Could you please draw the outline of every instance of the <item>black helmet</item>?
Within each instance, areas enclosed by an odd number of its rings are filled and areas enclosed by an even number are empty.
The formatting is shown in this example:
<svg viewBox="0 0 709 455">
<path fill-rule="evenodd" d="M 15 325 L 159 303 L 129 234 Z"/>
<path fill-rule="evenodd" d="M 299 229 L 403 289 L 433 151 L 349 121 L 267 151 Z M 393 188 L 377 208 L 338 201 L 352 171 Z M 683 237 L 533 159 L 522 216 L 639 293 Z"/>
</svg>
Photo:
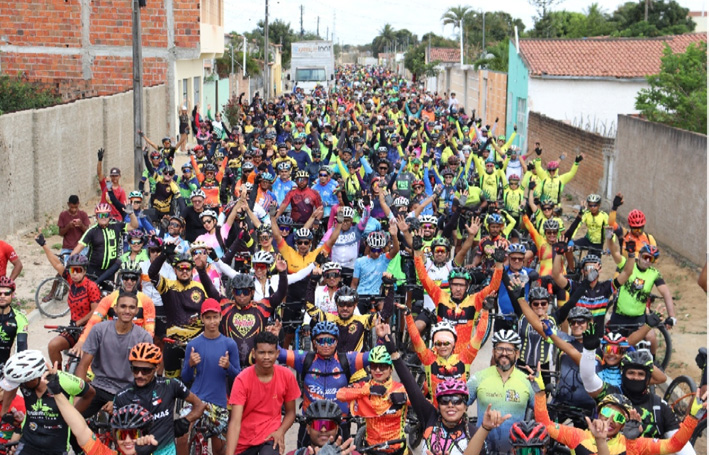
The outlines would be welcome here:
<svg viewBox="0 0 709 455">
<path fill-rule="evenodd" d="M 529 291 L 528 299 L 529 301 L 542 300 L 549 301 L 550 295 L 546 288 L 542 287 L 535 287 Z"/>
<path fill-rule="evenodd" d="M 75 266 L 80 267 L 86 268 L 88 265 L 88 260 L 86 256 L 79 254 L 75 254 L 77 255 L 72 255 L 68 257 L 66 265 L 69 267 Z"/>
<path fill-rule="evenodd" d="M 129 429 L 139 429 L 145 431 L 150 427 L 152 420 L 152 415 L 146 408 L 134 403 L 122 407 L 113 413 L 110 423 L 112 430 Z"/>
<path fill-rule="evenodd" d="M 583 319 L 589 321 L 593 319 L 592 314 L 589 309 L 585 307 L 576 306 L 571 309 L 567 317 L 567 320 Z"/>
<path fill-rule="evenodd" d="M 204 167 L 204 172 L 217 172 L 217 168 L 214 164 L 210 163 L 206 163 Z"/>
<path fill-rule="evenodd" d="M 358 294 L 356 290 L 348 286 L 343 286 L 338 289 L 334 295 L 334 300 L 339 303 L 340 301 L 345 302 L 350 302 L 354 301 L 356 304 L 358 301 Z"/>
<path fill-rule="evenodd" d="M 636 350 L 638 351 L 626 352 L 621 361 L 621 368 L 624 373 L 628 369 L 642 369 L 648 373 L 647 377 L 648 379 L 654 368 L 652 355 L 645 350 Z"/>
<path fill-rule="evenodd" d="M 192 256 L 187 252 L 183 252 L 176 255 L 175 256 L 172 262 L 172 266 L 176 266 L 180 263 L 187 262 L 193 267 L 194 267 L 194 261 Z"/>
<path fill-rule="evenodd" d="M 238 289 L 252 289 L 255 287 L 254 283 L 254 279 L 252 275 L 242 273 L 238 273 L 232 278 L 230 283 L 233 290 Z"/>
<path fill-rule="evenodd" d="M 331 420 L 335 420 L 339 421 L 342 417 L 342 412 L 339 406 L 332 400 L 323 399 L 313 401 L 303 413 L 307 421 L 320 420 L 320 419 Z"/>
</svg>

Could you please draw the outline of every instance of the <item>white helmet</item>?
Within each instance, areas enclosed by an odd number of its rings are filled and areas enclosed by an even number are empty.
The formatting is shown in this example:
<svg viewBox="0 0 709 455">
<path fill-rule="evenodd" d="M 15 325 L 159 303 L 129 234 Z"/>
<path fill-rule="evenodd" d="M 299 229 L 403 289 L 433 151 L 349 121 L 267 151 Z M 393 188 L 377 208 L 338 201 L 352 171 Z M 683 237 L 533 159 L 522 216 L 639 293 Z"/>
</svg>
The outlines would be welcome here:
<svg viewBox="0 0 709 455">
<path fill-rule="evenodd" d="M 514 345 L 516 349 L 519 349 L 521 345 L 521 339 L 517 333 L 517 332 L 510 330 L 500 330 L 495 332 L 492 338 L 493 347 L 499 343 L 508 343 Z"/>
<path fill-rule="evenodd" d="M 373 202 L 371 199 L 368 206 L 365 206 L 365 205 L 362 199 L 359 199 L 358 204 L 359 207 L 362 212 L 364 212 L 365 208 L 369 208 L 371 210 L 373 207 Z"/>
<path fill-rule="evenodd" d="M 190 196 L 190 199 L 197 197 L 202 197 L 203 199 L 206 198 L 206 195 L 203 190 L 199 189 L 193 190 Z"/>
<path fill-rule="evenodd" d="M 341 265 L 337 262 L 326 262 L 322 267 L 322 273 L 324 274 L 331 271 L 341 271 L 342 269 Z"/>
<path fill-rule="evenodd" d="M 367 243 L 370 248 L 377 248 L 382 249 L 387 245 L 388 241 L 384 233 L 377 231 L 370 233 L 367 238 Z"/>
<path fill-rule="evenodd" d="M 200 249 L 211 249 L 211 247 L 205 242 L 201 240 L 196 240 L 192 244 L 191 243 L 189 249 L 191 253 L 195 250 Z"/>
<path fill-rule="evenodd" d="M 422 224 L 432 224 L 436 226 L 438 225 L 438 218 L 433 215 L 420 215 L 419 218 L 419 222 Z"/>
<path fill-rule="evenodd" d="M 217 213 L 213 210 L 204 210 L 199 216 L 200 220 L 204 217 L 211 217 L 215 220 L 219 219 Z"/>
<path fill-rule="evenodd" d="M 443 320 L 432 326 L 430 337 L 434 341 L 436 333 L 443 331 L 447 331 L 452 333 L 455 339 L 457 340 L 457 333 L 453 324 L 447 320 Z"/>
<path fill-rule="evenodd" d="M 402 196 L 400 196 L 393 200 L 393 206 L 397 207 L 398 206 L 408 207 L 409 203 L 409 199 L 406 198 Z"/>
<path fill-rule="evenodd" d="M 353 219 L 355 215 L 355 212 L 353 208 L 346 206 L 342 208 L 342 214 L 344 218 L 348 218 Z"/>
<path fill-rule="evenodd" d="M 0 382 L 0 387 L 7 391 L 16 389 L 23 383 L 33 380 L 42 376 L 46 370 L 46 361 L 41 351 L 37 350 L 26 350 L 18 353 L 11 357 L 4 366 L 4 377 Z"/>
<path fill-rule="evenodd" d="M 275 261 L 273 255 L 269 252 L 261 250 L 255 253 L 255 254 L 252 258 L 252 265 L 257 263 L 262 264 L 266 264 L 270 267 Z"/>
</svg>

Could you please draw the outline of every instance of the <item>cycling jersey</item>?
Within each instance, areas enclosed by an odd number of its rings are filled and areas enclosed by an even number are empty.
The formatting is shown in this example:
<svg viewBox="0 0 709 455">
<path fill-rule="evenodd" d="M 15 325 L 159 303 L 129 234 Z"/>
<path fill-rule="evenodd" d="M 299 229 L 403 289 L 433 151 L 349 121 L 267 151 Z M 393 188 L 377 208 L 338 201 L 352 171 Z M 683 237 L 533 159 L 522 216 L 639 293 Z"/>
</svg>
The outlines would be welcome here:
<svg viewBox="0 0 709 455">
<path fill-rule="evenodd" d="M 390 253 L 381 254 L 376 259 L 368 256 L 360 257 L 356 259 L 354 265 L 353 278 L 359 279 L 357 291 L 360 296 L 365 296 L 378 295 L 381 287 L 383 274 L 386 270 L 391 260 Z"/>
<path fill-rule="evenodd" d="M 640 397 L 626 395 L 631 401 L 634 407 L 641 417 L 642 427 L 642 436 L 646 437 L 659 438 L 666 434 L 679 428 L 679 423 L 673 411 L 665 401 L 660 397 L 652 393 L 646 392 Z M 613 393 L 622 393 L 621 387 L 617 387 L 605 381 L 599 393 L 595 398 L 596 402 L 600 402 L 607 395 Z"/>
<path fill-rule="evenodd" d="M 125 231 L 126 223 L 120 222 L 112 222 L 103 228 L 97 224 L 90 227 L 84 234 L 79 242 L 84 246 L 89 247 L 88 262 L 88 271 L 104 271 L 110 268 L 115 262 L 122 251 L 122 233 Z"/>
<path fill-rule="evenodd" d="M 481 239 L 475 253 L 481 258 L 481 265 L 483 272 L 487 271 L 494 266 L 494 260 L 491 258 L 496 248 L 502 248 L 508 250 L 509 242 L 503 235 L 499 235 L 494 238 L 490 236 L 486 236 Z"/>
<path fill-rule="evenodd" d="M 531 236 L 537 249 L 537 254 L 539 261 L 539 275 L 544 276 L 551 275 L 553 264 L 553 258 L 554 254 L 552 246 L 547 242 L 545 236 L 541 235 L 531 222 L 526 214 L 523 217 L 523 221 L 524 225 Z"/>
<path fill-rule="evenodd" d="M 537 363 L 548 364 L 551 356 L 553 344 L 547 342 L 530 324 L 526 316 L 522 316 L 519 320 L 517 332 L 522 340 L 518 362 L 530 366 L 536 367 Z M 553 328 L 556 329 L 557 324 L 553 316 L 550 316 L 546 319 L 551 322 Z"/>
<path fill-rule="evenodd" d="M 604 228 L 608 226 L 609 216 L 606 212 L 600 211 L 596 216 L 592 215 L 590 211 L 586 211 L 581 218 L 581 223 L 586 225 L 587 229 L 585 236 L 592 244 L 603 244 Z M 573 235 L 577 235 L 575 231 Z"/>
<path fill-rule="evenodd" d="M 491 366 L 473 374 L 467 383 L 470 393 L 469 404 L 477 401 L 478 416 L 483 415 L 490 404 L 503 415 L 510 413 L 511 417 L 501 425 L 490 432 L 487 438 L 488 447 L 491 452 L 510 452 L 512 447 L 509 439 L 510 429 L 513 423 L 525 419 L 525 411 L 533 406 L 533 392 L 527 374 L 514 367 L 507 380 L 503 381 L 496 366 Z M 478 426 L 482 425 L 482 419 L 478 419 Z"/>
<path fill-rule="evenodd" d="M 564 187 L 575 175 L 579 167 L 579 163 L 575 162 L 572 166 L 569 172 L 559 175 L 558 170 L 554 177 L 550 177 L 549 173 L 541 167 L 541 159 L 537 158 L 534 163 L 537 174 L 541 181 L 541 194 L 540 198 L 548 197 L 557 204 L 560 203 L 561 196 Z"/>
<path fill-rule="evenodd" d="M 70 309 L 70 321 L 75 322 L 85 317 L 91 310 L 91 304 L 98 303 L 101 299 L 101 293 L 96 283 L 85 277 L 82 281 L 78 284 L 72 280 L 68 269 L 66 267 L 62 276 L 69 285 L 69 291 L 67 297 L 67 302 Z"/>
<path fill-rule="evenodd" d="M 288 273 L 295 273 L 299 271 L 315 261 L 316 257 L 321 251 L 328 256 L 331 253 L 330 248 L 326 245 L 316 248 L 308 253 L 304 256 L 299 253 L 292 247 L 287 244 L 285 239 L 282 237 L 277 246 L 279 251 L 288 264 Z"/>
<path fill-rule="evenodd" d="M 191 280 L 186 285 L 178 280 L 170 280 L 158 274 L 166 258 L 165 253 L 162 253 L 158 258 L 154 260 L 149 269 L 148 273 L 151 280 L 162 297 L 164 306 L 166 311 L 166 321 L 167 327 L 177 326 L 187 324 L 191 316 L 200 312 L 202 303 L 206 298 L 206 291 L 201 283 Z"/>
<path fill-rule="evenodd" d="M 652 290 L 653 286 L 658 286 L 666 284 L 659 270 L 651 266 L 644 270 L 639 269 L 636 262 L 633 271 L 627 281 L 620 287 L 615 312 L 621 315 L 633 317 L 641 316 L 645 314 L 647 302 Z M 618 266 L 621 270 L 625 265 L 627 259 L 623 258 Z M 617 280 L 613 283 L 618 286 Z"/>
<path fill-rule="evenodd" d="M 157 448 L 148 446 L 137 447 L 138 454 L 142 455 L 151 453 L 156 450 L 160 450 L 169 445 L 174 443 L 175 439 L 174 428 L 174 416 L 175 400 L 180 399 L 185 400 L 191 393 L 179 379 L 156 376 L 150 383 L 142 387 L 137 387 L 134 382 L 117 393 L 114 399 L 114 410 L 130 404 L 138 404 L 148 410 L 152 416 L 152 422 L 150 428 L 150 432 L 158 442 Z"/>
<path fill-rule="evenodd" d="M 22 351 L 27 349 L 27 334 L 28 320 L 26 315 L 18 308 L 10 307 L 10 311 L 6 314 L 0 314 L 0 364 L 6 363 L 12 353 L 12 348 L 13 344 L 17 339 L 17 352 Z"/>
<path fill-rule="evenodd" d="M 484 299 L 499 288 L 502 274 L 502 267 L 496 267 L 490 283 L 478 293 L 468 295 L 459 303 L 453 302 L 449 293 L 444 291 L 431 280 L 425 269 L 423 258 L 416 256 L 414 260 L 416 271 L 426 292 L 430 295 L 434 302 L 438 302 L 436 309 L 437 318 L 439 322 L 444 319 L 448 320 L 455 325 L 457 339 L 454 353 L 460 353 L 472 336 L 473 326 L 477 313 L 481 311 Z"/>
<path fill-rule="evenodd" d="M 305 224 L 312 214 L 314 210 L 322 205 L 320 196 L 317 192 L 310 188 L 306 187 L 305 189 L 295 188 L 287 194 L 281 205 L 283 207 L 291 206 L 291 217 L 295 224 Z"/>
<path fill-rule="evenodd" d="M 154 193 L 152 194 L 151 201 L 153 208 L 161 214 L 169 214 L 172 202 L 174 197 L 180 197 L 181 193 L 179 188 L 175 181 L 171 180 L 169 182 L 165 182 L 163 176 L 159 176 L 156 180 Z"/>
<path fill-rule="evenodd" d="M 426 270 L 428 275 L 434 282 L 437 285 L 443 289 L 447 289 L 449 285 L 448 280 L 449 275 L 454 266 L 452 258 L 441 266 L 437 266 L 431 259 L 426 259 Z M 424 308 L 435 311 L 435 304 L 431 298 L 427 293 L 424 293 Z"/>
<path fill-rule="evenodd" d="M 596 326 L 603 334 L 603 328 L 605 325 L 605 318 L 610 298 L 617 289 L 613 284 L 613 280 L 598 281 L 594 287 L 589 287 L 577 302 L 576 306 L 587 308 L 593 316 Z M 567 291 L 570 295 L 574 293 L 577 287 L 581 285 L 579 282 L 568 279 Z"/>
<path fill-rule="evenodd" d="M 566 403 L 572 403 L 577 407 L 590 412 L 595 408 L 595 402 L 586 391 L 580 375 L 579 365 L 569 356 L 560 351 L 557 363 L 560 375 L 557 384 L 557 393 L 555 397 L 555 402 Z M 582 342 L 564 332 L 558 332 L 559 337 L 570 344 L 581 353 L 583 347 Z"/>
<path fill-rule="evenodd" d="M 8 276 L 7 271 L 7 266 L 8 262 L 12 262 L 17 260 L 18 256 L 13 247 L 7 243 L 0 240 L 0 276 Z"/>
<path fill-rule="evenodd" d="M 319 178 L 311 188 L 318 193 L 322 202 L 324 213 L 324 217 L 329 217 L 331 208 L 339 203 L 337 193 L 338 184 L 336 180 L 330 179 L 324 186 L 320 182 Z"/>
<path fill-rule="evenodd" d="M 94 325 L 108 319 L 115 319 L 116 316 L 114 308 L 118 301 L 119 291 L 117 290 L 103 298 L 95 309 L 93 314 L 87 323 L 78 341 L 83 343 Z M 137 294 L 138 300 L 138 313 L 134 318 L 133 323 L 143 328 L 152 336 L 155 334 L 155 307 L 151 299 L 145 294 L 139 291 Z"/>
<path fill-rule="evenodd" d="M 331 256 L 331 261 L 339 263 L 343 267 L 353 269 L 355 265 L 355 261 L 359 256 L 359 251 L 360 241 L 369 218 L 369 210 L 367 209 L 363 218 L 355 226 L 354 224 L 346 231 L 341 231 L 332 247 Z M 335 227 L 328 230 L 321 241 L 321 247 L 329 239 Z"/>
<path fill-rule="evenodd" d="M 296 183 L 294 181 L 290 180 L 285 181 L 279 178 L 274 181 L 272 186 L 272 190 L 276 197 L 276 200 L 279 205 L 283 202 L 288 192 L 297 187 Z"/>
</svg>

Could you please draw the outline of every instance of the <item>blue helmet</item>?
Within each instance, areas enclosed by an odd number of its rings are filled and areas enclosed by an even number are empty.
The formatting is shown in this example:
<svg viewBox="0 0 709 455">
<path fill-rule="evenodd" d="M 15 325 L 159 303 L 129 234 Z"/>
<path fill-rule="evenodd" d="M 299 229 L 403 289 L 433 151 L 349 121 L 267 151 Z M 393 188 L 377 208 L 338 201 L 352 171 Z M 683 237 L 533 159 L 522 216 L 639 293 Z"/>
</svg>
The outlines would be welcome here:
<svg viewBox="0 0 709 455">
<path fill-rule="evenodd" d="M 501 215 L 497 213 L 493 213 L 493 214 L 488 215 L 487 220 L 488 224 L 498 224 L 503 225 L 504 221 Z"/>
<path fill-rule="evenodd" d="M 521 243 L 512 243 L 508 245 L 507 253 L 509 254 L 516 253 L 520 253 L 525 254 L 527 250 L 525 245 Z"/>
<path fill-rule="evenodd" d="M 312 330 L 312 337 L 314 338 L 318 336 L 323 334 L 332 335 L 336 338 L 340 337 L 339 336 L 339 329 L 337 325 L 333 322 L 329 321 L 321 321 L 314 326 Z"/>
</svg>

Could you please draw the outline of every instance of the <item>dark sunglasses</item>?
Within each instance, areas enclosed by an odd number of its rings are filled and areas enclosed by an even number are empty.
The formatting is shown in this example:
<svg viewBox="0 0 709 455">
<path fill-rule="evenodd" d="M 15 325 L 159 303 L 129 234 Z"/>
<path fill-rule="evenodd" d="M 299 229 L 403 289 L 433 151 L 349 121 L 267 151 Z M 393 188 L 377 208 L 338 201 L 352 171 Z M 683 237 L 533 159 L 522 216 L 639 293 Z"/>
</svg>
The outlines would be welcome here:
<svg viewBox="0 0 709 455">
<path fill-rule="evenodd" d="M 327 177 L 330 175 L 326 173 L 321 173 L 320 172 L 319 177 Z"/>
<path fill-rule="evenodd" d="M 568 321 L 570 326 L 578 325 L 582 325 L 587 322 L 585 319 L 577 319 L 573 320 L 570 320 Z"/>
<path fill-rule="evenodd" d="M 311 242 L 308 240 L 300 240 L 295 243 L 298 245 L 309 245 Z"/>
<path fill-rule="evenodd" d="M 156 368 L 152 367 L 140 367 L 131 365 L 131 370 L 134 375 L 138 375 L 139 374 L 143 376 L 146 376 L 150 374 L 155 371 Z"/>
<path fill-rule="evenodd" d="M 143 243 L 144 242 L 140 239 L 131 239 L 130 242 L 131 245 L 139 245 Z"/>
<path fill-rule="evenodd" d="M 0 295 L 8 297 L 12 295 L 14 291 L 10 291 L 12 290 L 8 291 L 0 291 Z"/>
<path fill-rule="evenodd" d="M 191 268 L 193 268 L 191 264 L 183 263 L 181 264 L 179 264 L 175 267 L 179 270 L 184 271 L 188 271 L 193 269 Z"/>
<path fill-rule="evenodd" d="M 466 400 L 461 396 L 457 395 L 447 395 L 441 397 L 437 399 L 438 403 L 444 405 L 459 405 L 465 403 Z"/>
<path fill-rule="evenodd" d="M 390 365 L 382 363 L 370 363 L 370 370 L 378 370 L 380 371 L 385 370 L 390 368 Z"/>
<path fill-rule="evenodd" d="M 192 253 L 193 256 L 198 255 L 206 255 L 207 253 L 206 249 L 194 249 Z"/>
<path fill-rule="evenodd" d="M 331 272 L 323 275 L 325 279 L 340 278 L 341 276 L 341 274 L 337 272 Z"/>
<path fill-rule="evenodd" d="M 139 275 L 133 274 L 123 274 L 122 276 L 122 280 L 125 281 L 138 281 L 139 277 Z"/>
<path fill-rule="evenodd" d="M 246 288 L 242 288 L 240 289 L 234 289 L 233 292 L 235 296 L 245 296 L 250 294 L 251 290 L 252 289 Z"/>
<path fill-rule="evenodd" d="M 317 419 L 319 420 L 314 420 L 310 422 L 310 426 L 317 432 L 327 431 L 331 431 L 335 430 L 338 426 L 337 422 L 333 420 Z"/>
<path fill-rule="evenodd" d="M 142 436 L 142 430 L 135 428 L 131 429 L 119 429 L 115 430 L 116 441 L 121 441 L 129 438 L 134 441 Z"/>
<path fill-rule="evenodd" d="M 382 251 L 382 249 L 380 248 L 371 248 L 370 251 L 372 253 L 381 253 Z"/>
<path fill-rule="evenodd" d="M 176 222 L 172 222 L 167 226 L 172 227 L 177 227 L 177 228 L 181 227 L 181 224 Z"/>
<path fill-rule="evenodd" d="M 353 302 L 337 302 L 337 306 L 340 307 L 351 308 L 355 306 L 356 305 L 355 302 L 351 301 Z"/>
<path fill-rule="evenodd" d="M 337 340 L 335 337 L 331 337 L 330 336 L 326 337 L 320 337 L 315 339 L 316 344 L 323 346 L 330 346 L 334 344 Z"/>
<path fill-rule="evenodd" d="M 170 176 L 174 176 L 175 174 L 174 170 L 169 172 L 163 172 L 163 175 Z"/>
<path fill-rule="evenodd" d="M 534 301 L 536 302 L 531 302 L 531 304 L 529 304 L 533 307 L 539 307 L 548 306 L 548 302 L 546 301 Z"/>
<path fill-rule="evenodd" d="M 110 217 L 110 214 L 108 213 L 99 213 L 97 214 L 96 215 L 97 219 L 106 219 Z"/>
</svg>

